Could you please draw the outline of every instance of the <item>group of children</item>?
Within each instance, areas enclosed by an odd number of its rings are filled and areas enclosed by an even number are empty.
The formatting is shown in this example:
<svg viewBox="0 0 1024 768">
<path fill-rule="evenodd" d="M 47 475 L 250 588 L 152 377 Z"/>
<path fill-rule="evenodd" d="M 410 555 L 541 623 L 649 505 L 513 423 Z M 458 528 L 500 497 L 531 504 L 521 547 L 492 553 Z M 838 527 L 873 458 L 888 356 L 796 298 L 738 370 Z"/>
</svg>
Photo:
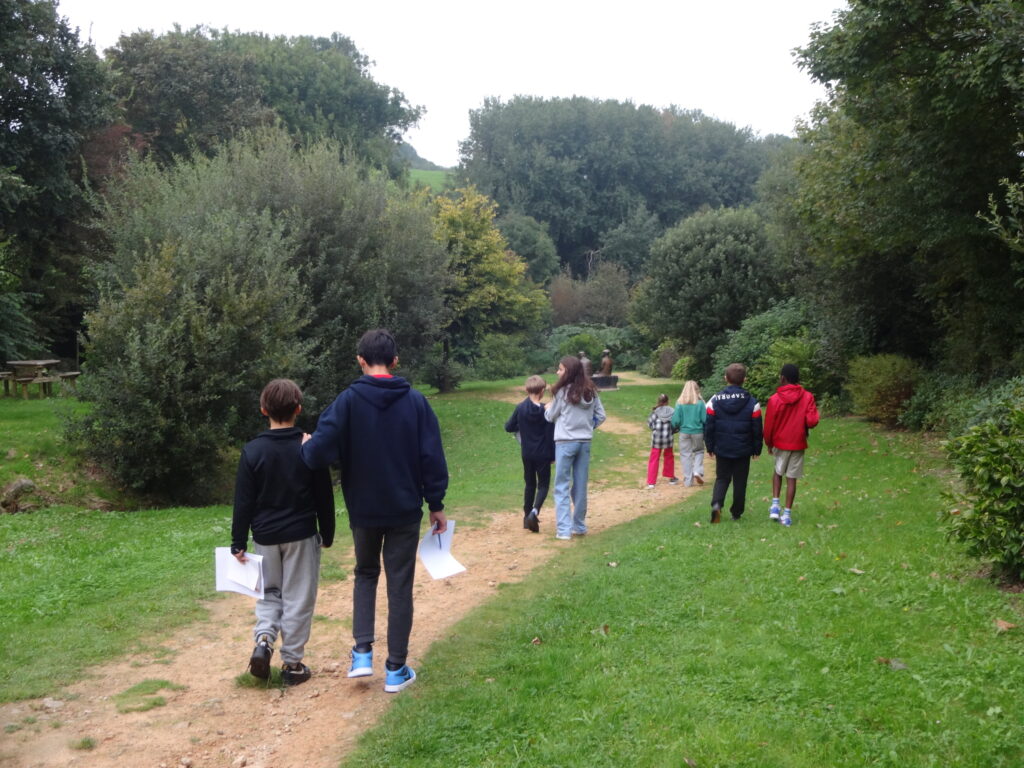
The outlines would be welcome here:
<svg viewBox="0 0 1024 768">
<path fill-rule="evenodd" d="M 725 369 L 726 387 L 717 393 L 705 404 L 696 381 L 687 381 L 673 410 L 668 407 L 666 395 L 660 396 L 648 419 L 648 425 L 652 431 L 652 446 L 648 464 L 647 487 L 654 488 L 660 459 L 663 466 L 663 475 L 673 484 L 679 482 L 673 473 L 672 432 L 678 432 L 685 485 L 703 484 L 703 452 L 716 459 L 716 477 L 711 500 L 711 523 L 718 524 L 730 484 L 733 494 L 730 512 L 733 520 L 739 520 L 743 514 L 751 459 L 760 456 L 763 442 L 774 459 L 772 498 L 768 519 L 790 527 L 798 477 L 803 476 L 803 461 L 809 430 L 818 424 L 819 416 L 813 394 L 799 385 L 799 371 L 796 365 L 786 364 L 781 367 L 778 388 L 768 401 L 763 422 L 759 403 L 744 387 L 746 367 L 735 362 Z M 782 477 L 787 481 L 785 507 L 781 505 Z"/>
<path fill-rule="evenodd" d="M 424 396 L 391 372 L 398 360 L 396 341 L 387 330 L 367 331 L 358 343 L 356 359 L 363 373 L 322 414 L 311 436 L 294 425 L 302 409 L 302 390 L 287 378 L 271 381 L 261 393 L 260 408 L 270 427 L 243 447 L 237 473 L 230 551 L 239 561 L 246 561 L 250 529 L 255 553 L 262 556 L 264 597 L 256 601 L 255 645 L 248 664 L 252 675 L 267 680 L 275 644 L 280 635 L 281 676 L 285 685 L 301 684 L 312 676 L 303 659 L 316 601 L 321 547 L 331 547 L 335 532 L 335 509 L 328 466 L 337 463 L 355 549 L 351 661 L 348 677 L 372 676 L 376 596 L 382 564 L 387 582 L 388 622 L 384 690 L 393 694 L 411 684 L 417 675 L 406 662 L 413 615 L 413 580 L 424 502 L 434 535 L 448 529 L 443 504 L 449 477 L 437 418 Z M 769 399 L 763 425 L 760 404 L 744 387 L 746 367 L 734 363 L 724 370 L 727 386 L 704 403 L 697 382 L 687 381 L 674 407 L 661 394 L 647 421 L 653 435 L 646 482 L 653 489 L 659 464 L 670 483 L 676 484 L 672 437 L 678 433 L 684 485 L 704 484 L 703 453 L 716 459 L 716 476 L 711 503 L 711 523 L 718 523 L 729 486 L 733 487 L 732 518 L 743 516 L 750 461 L 761 453 L 762 440 L 775 460 L 770 518 L 790 526 L 797 479 L 801 477 L 808 433 L 819 421 L 814 396 L 800 386 L 797 366 L 783 365 L 778 390 Z M 526 380 L 527 398 L 517 405 L 504 427 L 519 438 L 524 473 L 523 528 L 538 533 L 540 512 L 551 485 L 551 464 L 555 465 L 556 540 L 586 535 L 587 492 L 591 439 L 606 417 L 597 389 L 578 358 L 568 355 L 560 360 L 550 401 L 543 403 L 546 381 L 537 375 Z M 784 508 L 781 504 L 782 477 L 787 480 Z"/>
</svg>

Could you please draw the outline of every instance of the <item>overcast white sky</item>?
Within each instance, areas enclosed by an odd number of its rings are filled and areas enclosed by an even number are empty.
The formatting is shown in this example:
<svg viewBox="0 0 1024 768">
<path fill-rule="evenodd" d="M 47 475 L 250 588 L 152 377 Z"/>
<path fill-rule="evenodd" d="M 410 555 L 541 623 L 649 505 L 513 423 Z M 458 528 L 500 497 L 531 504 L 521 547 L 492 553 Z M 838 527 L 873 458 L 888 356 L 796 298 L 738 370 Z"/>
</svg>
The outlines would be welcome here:
<svg viewBox="0 0 1024 768">
<path fill-rule="evenodd" d="M 796 119 L 805 116 L 825 91 L 796 67 L 791 50 L 806 43 L 813 22 L 832 22 L 834 10 L 845 7 L 844 0 L 635 0 L 615 3 L 596 0 L 519 0 L 518 4 L 474 0 L 186 0 L 153 3 L 146 0 L 59 0 L 58 12 L 101 50 L 114 44 L 120 34 L 142 29 L 165 32 L 177 21 L 184 29 L 198 25 L 287 36 L 345 34 L 375 63 L 371 73 L 376 81 L 401 90 L 411 104 L 425 106 L 426 114 L 406 138 L 424 158 L 448 167 L 457 164 L 459 142 L 469 134 L 468 113 L 490 95 L 506 100 L 516 95 L 551 97 L 579 96 L 699 110 L 761 134 L 792 134 Z"/>
</svg>

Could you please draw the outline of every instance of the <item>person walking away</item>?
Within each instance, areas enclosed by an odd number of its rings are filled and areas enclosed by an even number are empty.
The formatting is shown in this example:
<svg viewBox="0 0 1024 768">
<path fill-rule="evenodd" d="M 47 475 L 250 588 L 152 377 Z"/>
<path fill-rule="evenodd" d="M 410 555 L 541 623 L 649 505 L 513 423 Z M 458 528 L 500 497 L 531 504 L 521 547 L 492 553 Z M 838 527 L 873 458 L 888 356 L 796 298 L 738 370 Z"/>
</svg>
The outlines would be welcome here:
<svg viewBox="0 0 1024 768">
<path fill-rule="evenodd" d="M 726 494 L 732 484 L 732 503 L 730 510 L 734 522 L 740 520 L 745 508 L 745 498 L 751 458 L 759 456 L 762 448 L 762 425 L 760 405 L 752 395 L 742 387 L 746 376 L 746 367 L 735 362 L 725 368 L 726 387 L 717 393 L 708 401 L 704 435 L 708 456 L 716 459 L 716 479 L 713 489 L 711 507 L 711 522 L 715 524 L 720 522 Z"/>
<path fill-rule="evenodd" d="M 772 484 L 772 500 L 769 512 L 769 519 L 788 527 L 792 524 L 792 509 L 795 498 L 798 479 L 803 476 L 804 455 L 808 445 L 809 430 L 818 425 L 820 419 L 813 394 L 799 384 L 799 369 L 795 364 L 787 363 L 781 367 L 778 389 L 767 401 L 764 423 L 764 442 L 769 452 L 774 458 L 774 468 Z M 786 490 L 785 507 L 780 510 L 782 477 L 786 478 Z"/>
<path fill-rule="evenodd" d="M 699 485 L 704 484 L 704 426 L 707 416 L 706 404 L 702 398 L 698 383 L 693 380 L 686 381 L 675 406 L 671 421 L 672 425 L 679 433 L 679 457 L 682 465 L 684 486 L 689 487 L 695 482 Z"/>
<path fill-rule="evenodd" d="M 679 482 L 674 473 L 674 459 L 672 450 L 673 438 L 675 430 L 672 423 L 673 409 L 668 404 L 668 397 L 664 394 L 660 394 L 648 418 L 648 426 L 651 431 L 651 447 L 648 464 L 647 475 L 647 489 L 655 488 L 659 463 L 663 463 L 663 476 L 669 479 L 669 483 L 674 485 Z"/>
<path fill-rule="evenodd" d="M 269 421 L 269 428 L 243 447 L 236 476 L 230 552 L 241 562 L 246 562 L 250 528 L 253 536 L 255 553 L 262 556 L 264 597 L 256 601 L 255 647 L 249 660 L 249 670 L 256 678 L 269 679 L 274 642 L 281 636 L 282 681 L 287 685 L 297 685 L 311 678 L 311 669 L 303 663 L 305 645 L 309 638 L 317 594 L 321 547 L 331 547 L 335 532 L 335 508 L 329 469 L 310 470 L 299 457 L 303 432 L 294 425 L 302 407 L 302 391 L 289 379 L 275 379 L 268 383 L 260 395 L 260 411 Z"/>
<path fill-rule="evenodd" d="M 436 535 L 448 529 L 443 502 L 449 479 L 438 421 L 426 398 L 402 378 L 391 374 L 399 359 L 394 336 L 384 328 L 367 331 L 358 341 L 356 359 L 364 374 L 343 391 L 321 415 L 316 430 L 302 445 L 302 458 L 313 470 L 338 462 L 341 469 L 341 484 L 353 537 L 355 556 L 352 629 L 354 640 L 348 677 L 372 676 L 376 597 L 382 559 L 387 585 L 388 625 L 384 692 L 395 693 L 410 685 L 417 675 L 406 662 L 413 618 L 413 584 L 424 501 L 428 505 L 430 526 Z"/>
<path fill-rule="evenodd" d="M 595 386 L 586 374 L 580 360 L 570 355 L 561 359 L 557 370 L 558 379 L 552 388 L 553 399 L 545 406 L 545 418 L 554 424 L 555 464 L 556 539 L 569 541 L 572 535 L 586 535 L 587 488 L 591 443 L 594 430 L 605 421 L 606 415 Z"/>
<path fill-rule="evenodd" d="M 519 403 L 505 424 L 505 431 L 516 434 L 520 444 L 524 475 L 524 514 L 523 527 L 534 532 L 539 532 L 539 514 L 549 490 L 552 464 L 555 460 L 554 425 L 545 419 L 542 398 L 548 384 L 541 376 L 533 375 L 526 379 L 525 386 L 527 397 Z"/>
</svg>

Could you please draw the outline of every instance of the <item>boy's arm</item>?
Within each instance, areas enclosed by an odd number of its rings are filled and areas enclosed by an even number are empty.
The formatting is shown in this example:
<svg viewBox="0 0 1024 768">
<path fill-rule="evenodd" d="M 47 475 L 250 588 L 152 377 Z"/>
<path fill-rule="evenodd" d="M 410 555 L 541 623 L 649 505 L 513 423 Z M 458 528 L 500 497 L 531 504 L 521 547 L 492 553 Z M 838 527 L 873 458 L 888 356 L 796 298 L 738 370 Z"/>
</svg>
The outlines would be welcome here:
<svg viewBox="0 0 1024 768">
<path fill-rule="evenodd" d="M 514 433 L 519 431 L 518 425 L 519 407 L 518 404 L 504 426 L 505 432 Z"/>
<path fill-rule="evenodd" d="M 820 420 L 820 416 L 817 408 L 815 399 L 812 393 L 807 392 L 808 403 L 805 418 L 805 425 L 808 430 L 818 425 Z"/>
<path fill-rule="evenodd" d="M 321 537 L 323 547 L 328 548 L 333 544 L 336 524 L 334 495 L 331 480 L 330 469 L 324 468 L 313 473 L 313 492 L 318 521 L 318 531 Z"/>
<path fill-rule="evenodd" d="M 444 500 L 448 483 L 448 470 L 441 440 L 439 423 L 427 400 L 422 397 L 420 413 L 420 459 L 423 497 L 431 513 L 444 511 Z"/>
<path fill-rule="evenodd" d="M 324 469 L 339 459 L 339 448 L 348 426 L 347 409 L 343 400 L 344 392 L 320 415 L 315 432 L 301 444 L 300 455 L 304 463 L 312 470 Z"/>
<path fill-rule="evenodd" d="M 771 405 L 773 398 L 769 398 L 764 415 L 763 436 L 763 440 L 770 454 L 772 452 L 773 444 L 773 436 L 775 424 L 774 414 L 777 409 Z"/>
<path fill-rule="evenodd" d="M 249 531 L 254 512 L 257 493 L 256 479 L 247 462 L 244 450 L 239 461 L 236 477 L 233 514 L 231 532 L 231 542 L 232 554 L 246 551 L 247 547 Z"/>
<path fill-rule="evenodd" d="M 763 440 L 763 429 L 761 409 L 759 404 L 755 401 L 751 417 L 753 422 L 752 427 L 752 456 L 757 457 L 761 455 Z"/>
</svg>

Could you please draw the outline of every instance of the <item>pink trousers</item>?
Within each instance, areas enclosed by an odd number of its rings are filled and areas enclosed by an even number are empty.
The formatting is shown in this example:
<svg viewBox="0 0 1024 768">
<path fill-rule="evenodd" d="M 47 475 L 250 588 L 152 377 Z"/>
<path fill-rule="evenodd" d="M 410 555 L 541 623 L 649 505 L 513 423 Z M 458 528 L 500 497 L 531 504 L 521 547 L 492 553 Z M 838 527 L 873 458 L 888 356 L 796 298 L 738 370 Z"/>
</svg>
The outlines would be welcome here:
<svg viewBox="0 0 1024 768">
<path fill-rule="evenodd" d="M 668 478 L 674 477 L 674 459 L 672 446 L 664 449 L 652 448 L 649 459 L 647 477 L 647 485 L 653 485 L 656 483 L 659 461 L 662 455 L 664 456 L 664 464 L 662 476 Z"/>
</svg>

